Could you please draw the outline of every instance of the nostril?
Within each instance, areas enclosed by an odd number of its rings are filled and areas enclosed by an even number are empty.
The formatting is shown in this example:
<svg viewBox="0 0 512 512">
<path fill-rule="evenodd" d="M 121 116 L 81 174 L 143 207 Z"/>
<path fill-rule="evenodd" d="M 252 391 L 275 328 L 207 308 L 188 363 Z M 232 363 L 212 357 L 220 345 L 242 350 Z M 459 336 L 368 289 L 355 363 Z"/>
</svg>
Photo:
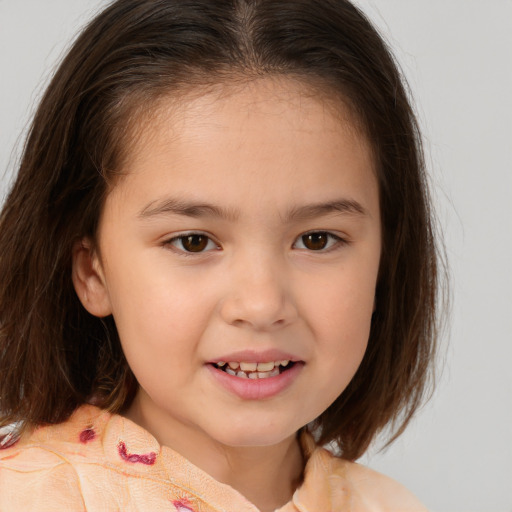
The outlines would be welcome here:
<svg viewBox="0 0 512 512">
<path fill-rule="evenodd" d="M 279 286 L 261 283 L 257 286 L 250 286 L 246 283 L 234 283 L 234 288 L 230 289 L 220 304 L 219 311 L 223 321 L 232 326 L 240 328 L 248 328 L 260 331 L 268 331 L 282 328 L 294 321 L 298 317 L 298 312 L 292 297 L 288 296 L 286 290 Z"/>
</svg>

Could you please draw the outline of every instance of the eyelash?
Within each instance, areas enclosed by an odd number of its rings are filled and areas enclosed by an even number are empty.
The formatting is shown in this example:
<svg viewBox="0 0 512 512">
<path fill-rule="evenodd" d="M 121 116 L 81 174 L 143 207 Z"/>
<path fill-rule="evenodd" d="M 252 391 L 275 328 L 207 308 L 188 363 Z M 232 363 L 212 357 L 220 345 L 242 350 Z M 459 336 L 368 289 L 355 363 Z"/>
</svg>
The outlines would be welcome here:
<svg viewBox="0 0 512 512">
<path fill-rule="evenodd" d="M 203 254 L 212 250 L 213 248 L 220 249 L 219 245 L 210 237 L 206 234 L 201 232 L 189 232 L 171 238 L 165 241 L 163 245 L 172 247 L 177 252 L 186 257 L 190 256 Z M 339 236 L 327 231 L 309 231 L 298 236 L 292 247 L 296 248 L 298 243 L 302 243 L 303 247 L 299 247 L 298 249 L 313 253 L 326 253 L 348 244 L 349 242 Z M 318 249 L 309 249 L 304 245 L 305 237 L 314 235 L 320 236 L 325 235 L 327 238 L 326 246 Z M 206 246 L 197 251 L 187 250 L 183 245 L 184 241 L 193 237 L 204 237 Z M 209 244 L 214 246 L 208 249 Z M 181 243 L 181 247 L 177 246 Z"/>
</svg>

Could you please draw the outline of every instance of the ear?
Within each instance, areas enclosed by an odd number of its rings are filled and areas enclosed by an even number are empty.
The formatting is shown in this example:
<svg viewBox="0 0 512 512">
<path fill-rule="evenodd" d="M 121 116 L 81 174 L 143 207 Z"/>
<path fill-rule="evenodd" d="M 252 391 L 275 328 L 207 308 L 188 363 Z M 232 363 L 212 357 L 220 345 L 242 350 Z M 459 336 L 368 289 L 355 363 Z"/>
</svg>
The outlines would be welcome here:
<svg viewBox="0 0 512 512">
<path fill-rule="evenodd" d="M 72 258 L 72 278 L 75 290 L 82 304 L 88 312 L 97 317 L 105 317 L 112 313 L 108 291 L 101 262 L 95 249 L 90 239 L 86 238 L 74 244 Z"/>
</svg>

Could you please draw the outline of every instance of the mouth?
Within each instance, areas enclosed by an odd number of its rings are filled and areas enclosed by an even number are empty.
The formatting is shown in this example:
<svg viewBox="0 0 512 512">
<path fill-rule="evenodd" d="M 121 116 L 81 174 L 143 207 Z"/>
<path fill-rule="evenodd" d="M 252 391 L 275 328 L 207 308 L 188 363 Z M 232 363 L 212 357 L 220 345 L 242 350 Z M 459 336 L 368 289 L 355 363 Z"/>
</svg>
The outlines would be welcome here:
<svg viewBox="0 0 512 512">
<path fill-rule="evenodd" d="M 254 379 L 252 380 L 265 379 L 275 377 L 291 369 L 296 363 L 290 360 L 277 360 L 279 361 L 257 362 L 231 362 L 220 361 L 213 363 L 211 363 L 213 367 L 230 375 L 236 377 L 243 379 Z"/>
</svg>

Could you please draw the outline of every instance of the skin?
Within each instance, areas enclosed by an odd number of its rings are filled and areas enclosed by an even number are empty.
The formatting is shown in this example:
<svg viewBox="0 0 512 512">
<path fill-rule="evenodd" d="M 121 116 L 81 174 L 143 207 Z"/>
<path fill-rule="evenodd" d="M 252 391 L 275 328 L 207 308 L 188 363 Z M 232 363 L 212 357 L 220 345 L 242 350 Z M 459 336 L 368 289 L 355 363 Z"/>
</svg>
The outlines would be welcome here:
<svg viewBox="0 0 512 512">
<path fill-rule="evenodd" d="M 334 108 L 291 80 L 262 79 L 241 85 L 231 85 L 177 102 L 169 98 L 160 103 L 152 123 L 141 123 L 140 134 L 122 169 L 124 174 L 107 197 L 101 218 L 96 245 L 86 238 L 75 249 L 73 272 L 74 285 L 85 307 L 96 316 L 114 315 L 124 352 L 141 388 L 126 416 L 150 431 L 162 445 L 171 447 L 218 480 L 234 487 L 262 510 L 273 510 L 289 500 L 300 479 L 304 464 L 295 432 L 321 414 L 344 390 L 360 364 L 367 345 L 381 249 L 378 189 L 370 148 L 351 122 L 348 110 L 340 103 Z M 242 349 L 258 353 L 274 348 L 288 353 L 303 363 L 287 389 L 265 399 L 243 399 L 218 384 L 207 364 Z M 175 212 L 161 207 L 169 199 L 211 205 L 219 211 Z M 209 237 L 204 251 L 187 253 L 179 236 L 193 232 Z M 303 235 L 312 231 L 324 233 L 325 249 L 311 249 Z"/>
</svg>

